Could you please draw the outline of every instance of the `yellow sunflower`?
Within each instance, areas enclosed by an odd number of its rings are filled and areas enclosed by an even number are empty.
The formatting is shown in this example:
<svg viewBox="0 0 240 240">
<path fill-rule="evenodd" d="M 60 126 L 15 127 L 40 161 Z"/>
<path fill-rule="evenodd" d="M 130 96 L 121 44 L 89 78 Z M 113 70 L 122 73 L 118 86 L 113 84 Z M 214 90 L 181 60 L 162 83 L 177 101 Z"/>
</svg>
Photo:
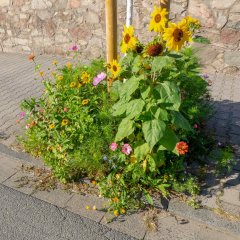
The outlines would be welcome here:
<svg viewBox="0 0 240 240">
<path fill-rule="evenodd" d="M 64 126 L 68 124 L 69 122 L 69 120 L 65 119 L 63 119 L 61 123 L 62 126 Z"/>
<path fill-rule="evenodd" d="M 185 42 L 192 41 L 191 36 L 191 32 L 189 31 L 188 30 L 186 22 L 186 20 L 185 20 L 183 21 L 182 21 L 177 24 L 173 23 L 169 23 L 168 29 L 167 27 L 165 30 L 165 31 L 163 35 L 163 39 L 166 41 L 166 45 L 170 51 L 172 50 L 177 52 L 181 49 Z"/>
<path fill-rule="evenodd" d="M 118 62 L 116 62 L 118 61 L 114 59 L 111 63 L 110 61 L 110 71 L 114 79 L 115 78 L 118 76 L 118 75 L 121 69 L 121 68 Z"/>
<path fill-rule="evenodd" d="M 128 52 L 128 50 L 134 50 L 136 47 L 138 41 L 136 40 L 138 39 L 133 36 L 134 32 L 134 30 L 133 26 L 126 27 L 124 24 L 124 31 L 122 33 L 123 37 L 121 45 L 121 51 L 124 53 Z"/>
<path fill-rule="evenodd" d="M 190 16 L 186 16 L 188 17 L 183 18 L 182 22 L 183 21 L 185 20 L 188 28 L 189 29 L 193 28 L 198 29 L 202 26 L 201 25 L 198 19 L 196 19 Z"/>
<path fill-rule="evenodd" d="M 75 82 L 71 82 L 70 84 L 70 88 L 74 88 L 76 85 L 76 83 Z"/>
<path fill-rule="evenodd" d="M 163 32 L 166 24 L 167 20 L 166 16 L 168 13 L 165 8 L 159 8 L 155 6 L 154 5 L 154 10 L 151 15 L 152 18 L 150 22 L 149 29 L 151 31 L 157 32 L 158 33 Z"/>
<path fill-rule="evenodd" d="M 86 105 L 90 102 L 89 101 L 88 99 L 84 99 L 82 102 L 82 105 Z"/>
<path fill-rule="evenodd" d="M 82 83 L 85 84 L 90 83 L 90 74 L 86 73 L 88 72 L 83 72 L 81 76 Z"/>
</svg>

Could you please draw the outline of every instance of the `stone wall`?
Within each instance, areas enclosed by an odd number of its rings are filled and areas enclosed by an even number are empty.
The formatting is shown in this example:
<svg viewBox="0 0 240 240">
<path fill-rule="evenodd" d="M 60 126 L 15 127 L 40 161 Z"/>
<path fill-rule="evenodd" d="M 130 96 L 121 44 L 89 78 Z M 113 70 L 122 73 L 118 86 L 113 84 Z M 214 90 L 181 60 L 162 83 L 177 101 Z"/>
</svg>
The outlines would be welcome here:
<svg viewBox="0 0 240 240">
<path fill-rule="evenodd" d="M 104 56 L 105 46 L 105 17 L 104 0 L 0 0 L 0 51 L 9 52 L 26 52 L 63 54 L 69 47 L 73 43 L 79 43 L 84 58 Z M 233 48 L 239 46 L 240 34 L 240 0 L 172 0 L 170 17 L 178 19 L 182 16 L 189 14 L 199 18 L 204 28 L 203 34 L 207 32 L 211 39 L 218 44 L 230 43 Z M 159 0 L 134 0 L 134 19 L 133 24 L 141 40 L 146 40 L 151 35 L 147 30 L 151 12 L 154 4 L 159 4 Z M 118 0 L 118 11 L 119 37 L 121 36 L 122 26 L 125 22 L 126 0 Z"/>
</svg>

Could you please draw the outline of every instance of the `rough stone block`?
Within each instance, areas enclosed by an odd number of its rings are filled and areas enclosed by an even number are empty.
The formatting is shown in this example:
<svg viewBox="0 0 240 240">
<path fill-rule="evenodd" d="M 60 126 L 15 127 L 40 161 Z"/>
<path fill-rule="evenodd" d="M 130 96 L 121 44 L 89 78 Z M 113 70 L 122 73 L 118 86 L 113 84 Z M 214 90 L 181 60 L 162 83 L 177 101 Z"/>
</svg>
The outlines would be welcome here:
<svg viewBox="0 0 240 240">
<path fill-rule="evenodd" d="M 0 0 L 0 7 L 4 7 L 9 6 L 10 2 L 10 0 Z"/>
<path fill-rule="evenodd" d="M 228 185 L 230 186 L 225 186 L 224 190 L 224 194 L 221 198 L 220 196 L 220 200 L 225 202 L 239 206 L 240 206 L 240 184 L 238 185 L 232 186 Z"/>
</svg>

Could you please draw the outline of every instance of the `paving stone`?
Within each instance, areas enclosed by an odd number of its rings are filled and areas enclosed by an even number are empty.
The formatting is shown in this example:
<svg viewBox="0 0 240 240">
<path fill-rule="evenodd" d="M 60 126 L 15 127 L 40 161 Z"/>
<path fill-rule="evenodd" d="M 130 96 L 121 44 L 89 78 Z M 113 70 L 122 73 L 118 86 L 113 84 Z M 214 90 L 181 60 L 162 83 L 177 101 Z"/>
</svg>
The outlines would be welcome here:
<svg viewBox="0 0 240 240">
<path fill-rule="evenodd" d="M 240 206 L 240 184 L 232 186 L 228 185 L 229 186 L 225 185 L 224 190 L 224 195 L 219 199 L 225 202 L 239 206 Z"/>
<path fill-rule="evenodd" d="M 0 153 L 0 182 L 3 182 L 9 178 L 17 172 L 20 168 L 22 164 L 21 162 L 13 158 L 9 158 L 7 155 Z"/>
<path fill-rule="evenodd" d="M 74 196 L 68 201 L 66 205 L 66 209 L 82 216 L 86 217 L 95 221 L 100 222 L 104 216 L 106 212 L 106 208 L 103 206 L 107 204 L 107 201 L 101 198 L 99 198 L 95 196 L 88 195 L 84 196 L 79 194 L 74 194 Z M 97 210 L 92 210 L 93 206 L 97 206 Z M 88 210 L 87 211 L 86 206 L 90 206 L 90 210 Z"/>
<path fill-rule="evenodd" d="M 115 219 L 111 222 L 107 224 L 107 220 L 108 221 L 110 219 L 114 217 L 107 214 L 103 219 L 102 218 L 101 224 L 105 224 L 109 227 L 113 229 L 117 230 L 121 232 L 126 233 L 138 239 L 143 239 L 145 235 L 146 231 L 146 227 L 144 223 L 144 212 L 139 212 L 141 213 L 136 213 L 128 215 L 123 215 Z"/>
<path fill-rule="evenodd" d="M 72 194 L 65 192 L 64 191 L 59 189 L 54 189 L 56 190 L 44 191 L 38 191 L 33 194 L 32 195 L 32 196 L 47 202 L 55 205 L 59 207 L 64 208 L 67 206 L 67 202 L 71 199 L 72 195 Z"/>
</svg>

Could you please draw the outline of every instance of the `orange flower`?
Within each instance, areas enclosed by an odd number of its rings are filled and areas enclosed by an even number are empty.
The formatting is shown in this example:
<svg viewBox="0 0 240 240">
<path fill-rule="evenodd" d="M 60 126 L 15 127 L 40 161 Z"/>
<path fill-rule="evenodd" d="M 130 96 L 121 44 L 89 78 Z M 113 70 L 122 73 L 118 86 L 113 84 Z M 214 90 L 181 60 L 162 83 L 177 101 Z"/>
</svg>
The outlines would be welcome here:
<svg viewBox="0 0 240 240">
<path fill-rule="evenodd" d="M 120 200 L 116 197 L 115 197 L 112 199 L 114 203 L 116 203 Z"/>
<path fill-rule="evenodd" d="M 127 213 L 126 212 L 126 211 L 123 207 L 121 210 L 122 215 L 123 214 Z"/>
<path fill-rule="evenodd" d="M 176 144 L 176 148 L 179 154 L 182 155 L 183 155 L 188 152 L 188 144 L 186 142 L 182 141 Z"/>
<path fill-rule="evenodd" d="M 30 61 L 34 61 L 35 56 L 36 55 L 32 54 L 28 56 L 28 60 Z"/>
</svg>

